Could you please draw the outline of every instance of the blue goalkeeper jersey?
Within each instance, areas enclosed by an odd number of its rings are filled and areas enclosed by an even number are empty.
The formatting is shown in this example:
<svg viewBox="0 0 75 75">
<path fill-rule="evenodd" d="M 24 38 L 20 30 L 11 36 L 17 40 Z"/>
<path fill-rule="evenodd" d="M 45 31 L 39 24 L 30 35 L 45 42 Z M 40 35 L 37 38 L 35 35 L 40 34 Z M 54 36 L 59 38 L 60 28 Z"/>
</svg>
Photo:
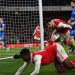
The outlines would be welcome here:
<svg viewBox="0 0 75 75">
<path fill-rule="evenodd" d="M 75 22 L 75 10 L 72 10 L 71 15 L 71 21 L 74 22 Z"/>
<path fill-rule="evenodd" d="M 0 41 L 3 40 L 4 40 L 5 33 L 5 29 L 6 25 L 4 22 L 0 22 Z"/>
<path fill-rule="evenodd" d="M 75 10 L 72 10 L 71 15 L 71 21 L 74 22 L 75 22 Z M 75 24 L 71 26 L 73 27 L 72 28 L 70 32 L 71 36 L 75 36 Z"/>
</svg>

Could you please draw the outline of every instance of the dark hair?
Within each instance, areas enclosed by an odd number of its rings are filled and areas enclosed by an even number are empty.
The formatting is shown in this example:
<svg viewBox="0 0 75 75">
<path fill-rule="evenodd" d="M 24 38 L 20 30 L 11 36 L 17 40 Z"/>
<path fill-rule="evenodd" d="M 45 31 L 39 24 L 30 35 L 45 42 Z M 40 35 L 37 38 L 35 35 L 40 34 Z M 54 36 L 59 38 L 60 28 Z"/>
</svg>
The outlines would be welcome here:
<svg viewBox="0 0 75 75">
<path fill-rule="evenodd" d="M 70 1 L 73 2 L 75 3 L 75 0 Z"/>
<path fill-rule="evenodd" d="M 18 59 L 21 58 L 21 55 L 17 55 L 17 54 L 13 56 L 14 59 Z"/>
<path fill-rule="evenodd" d="M 48 18 L 46 19 L 46 23 L 50 22 L 52 20 Z"/>
<path fill-rule="evenodd" d="M 30 50 L 26 48 L 25 48 L 21 50 L 20 55 L 24 54 L 27 55 L 25 54 L 30 54 Z"/>
<path fill-rule="evenodd" d="M 31 58 L 30 56 L 31 54 L 29 49 L 25 48 L 23 49 L 22 49 L 20 53 L 21 57 L 25 62 L 29 62 Z"/>
</svg>

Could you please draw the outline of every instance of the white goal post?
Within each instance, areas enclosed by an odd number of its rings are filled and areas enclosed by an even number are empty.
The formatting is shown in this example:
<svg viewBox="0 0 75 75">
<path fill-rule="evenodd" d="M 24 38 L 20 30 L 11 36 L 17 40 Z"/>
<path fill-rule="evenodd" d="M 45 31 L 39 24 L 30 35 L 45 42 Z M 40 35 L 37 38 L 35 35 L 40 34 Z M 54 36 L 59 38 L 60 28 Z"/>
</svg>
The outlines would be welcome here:
<svg viewBox="0 0 75 75">
<path fill-rule="evenodd" d="M 44 33 L 43 20 L 43 11 L 42 4 L 42 0 L 39 0 L 39 16 L 40 24 L 41 36 L 41 50 L 44 49 Z"/>
</svg>

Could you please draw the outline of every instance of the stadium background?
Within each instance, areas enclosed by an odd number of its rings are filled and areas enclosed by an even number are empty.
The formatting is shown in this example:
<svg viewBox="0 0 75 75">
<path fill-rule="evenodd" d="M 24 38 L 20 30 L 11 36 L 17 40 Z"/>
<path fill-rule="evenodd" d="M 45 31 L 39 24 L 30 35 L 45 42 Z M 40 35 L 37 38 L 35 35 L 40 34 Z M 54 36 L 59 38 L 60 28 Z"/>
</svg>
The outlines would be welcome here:
<svg viewBox="0 0 75 75">
<path fill-rule="evenodd" d="M 29 3 L 31 4 L 30 6 L 33 6 L 33 2 L 31 3 L 30 2 L 33 1 L 35 2 L 34 5 L 34 6 L 38 5 L 37 2 L 37 0 L 27 0 L 27 3 L 26 0 L 0 0 L 0 17 L 3 17 L 5 22 L 6 22 L 7 25 L 6 30 L 6 34 L 5 38 L 6 36 L 5 42 L 6 40 L 7 44 L 16 44 L 18 43 L 17 47 L 20 47 L 19 42 L 20 44 L 29 43 L 33 43 L 38 41 L 34 41 L 33 37 L 32 35 L 37 24 L 38 22 L 39 24 L 39 18 L 38 11 L 32 11 L 32 13 L 29 9 L 29 11 L 22 11 L 25 9 L 22 7 L 28 6 Z M 46 39 L 48 39 L 49 31 L 47 30 L 46 21 L 48 19 L 58 18 L 62 19 L 66 21 L 70 18 L 70 14 L 71 8 L 69 5 L 71 0 L 43 0 L 43 12 L 44 28 L 46 32 L 45 40 Z M 19 67 L 23 64 L 23 61 L 21 60 L 14 60 L 8 59 L 6 60 L 0 60 L 0 75 L 14 75 Z M 53 64 L 45 67 L 42 67 L 39 75 L 73 75 L 75 72 L 74 70 L 67 72 L 69 73 L 58 74 L 55 69 Z M 22 49 L 18 48 L 17 49 L 14 47 L 9 50 L 11 51 L 2 50 L 2 48 L 0 48 L 0 58 L 3 57 L 11 56 L 11 55 L 15 54 L 21 50 Z M 24 75 L 28 75 L 32 72 L 34 68 L 33 64 L 30 64 L 30 68 L 29 66 L 26 71 L 25 70 Z M 68 55 L 72 58 L 71 59 L 75 58 L 75 55 Z M 33 50 L 34 52 L 34 48 L 30 48 L 32 52 Z M 68 50 L 68 47 L 65 47 L 66 51 Z M 21 12 L 20 10 L 21 8 Z M 23 47 L 22 45 L 21 47 Z"/>
<path fill-rule="evenodd" d="M 33 35 L 32 35 L 37 24 L 38 22 L 39 24 L 39 19 L 38 19 L 39 17 L 35 15 L 39 13 L 34 12 L 33 14 L 30 10 L 30 13 L 26 11 L 23 11 L 24 9 L 21 11 L 20 11 L 19 7 L 23 7 L 28 6 L 29 2 L 25 3 L 27 1 L 21 0 L 23 1 L 19 0 L 0 0 L 0 17 L 3 17 L 6 23 L 7 23 L 6 32 L 7 33 L 6 36 L 6 40 L 8 44 L 15 43 L 17 43 L 16 40 L 19 39 L 20 43 L 29 43 L 34 42 Z M 66 0 L 60 1 L 62 0 L 55 0 L 57 1 L 53 0 L 43 0 L 43 9 L 44 25 L 44 29 L 45 29 L 47 28 L 46 23 L 46 19 L 51 19 L 58 18 L 68 21 L 68 20 L 70 17 L 70 12 L 71 8 L 69 8 L 70 2 L 70 0 Z M 35 0 L 35 2 L 34 6 L 36 6 L 37 0 Z M 13 8 L 14 6 L 14 9 L 8 8 L 11 7 Z M 48 34 L 48 32 L 45 33 Z M 46 35 L 45 38 L 47 38 Z M 29 5 L 32 6 L 34 5 Z M 37 21 L 34 21 L 35 20 Z"/>
</svg>

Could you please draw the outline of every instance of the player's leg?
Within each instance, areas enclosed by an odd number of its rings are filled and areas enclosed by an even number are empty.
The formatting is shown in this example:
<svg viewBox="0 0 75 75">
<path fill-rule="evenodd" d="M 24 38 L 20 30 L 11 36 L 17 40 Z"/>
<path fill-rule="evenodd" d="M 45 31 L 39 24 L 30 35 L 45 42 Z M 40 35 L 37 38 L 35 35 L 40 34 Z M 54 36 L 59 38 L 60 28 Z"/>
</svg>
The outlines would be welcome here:
<svg viewBox="0 0 75 75">
<path fill-rule="evenodd" d="M 55 58 L 54 64 L 56 69 L 58 73 L 68 72 L 68 70 L 75 69 L 75 59 L 71 61 L 68 60 L 66 61 L 61 62 L 59 59 Z"/>
<path fill-rule="evenodd" d="M 51 35 L 50 41 L 53 42 L 57 41 L 59 39 L 60 35 L 61 34 L 56 33 L 56 34 Z"/>
<path fill-rule="evenodd" d="M 68 70 L 73 69 L 74 69 L 74 65 L 70 62 L 69 58 L 66 52 L 62 46 L 63 45 L 57 44 L 57 57 L 59 58 L 59 62 L 60 60 L 61 62 Z"/>
<path fill-rule="evenodd" d="M 0 45 L 4 46 L 2 47 L 5 48 L 4 45 L 4 44 L 3 40 L 0 40 Z"/>
<path fill-rule="evenodd" d="M 4 42 L 3 44 L 4 48 L 8 49 L 8 45 Z"/>
<path fill-rule="evenodd" d="M 25 61 L 24 63 L 18 70 L 15 74 L 16 75 L 22 75 L 24 70 L 25 70 L 27 63 Z"/>
<path fill-rule="evenodd" d="M 3 47 L 4 48 L 8 49 L 9 51 L 9 49 L 6 43 L 5 42 L 5 33 L 0 33 L 0 43 Z"/>
<path fill-rule="evenodd" d="M 2 40 L 1 39 L 0 43 L 2 46 L 4 48 L 8 50 L 9 50 L 8 45 Z"/>
<path fill-rule="evenodd" d="M 56 57 L 54 63 L 55 67 L 57 72 L 60 73 L 67 72 L 68 70 L 61 62 L 59 59 L 59 58 Z"/>
<path fill-rule="evenodd" d="M 39 47 L 40 37 L 38 37 L 34 36 L 34 39 L 36 43 L 35 50 L 38 51 L 39 49 Z"/>
</svg>

